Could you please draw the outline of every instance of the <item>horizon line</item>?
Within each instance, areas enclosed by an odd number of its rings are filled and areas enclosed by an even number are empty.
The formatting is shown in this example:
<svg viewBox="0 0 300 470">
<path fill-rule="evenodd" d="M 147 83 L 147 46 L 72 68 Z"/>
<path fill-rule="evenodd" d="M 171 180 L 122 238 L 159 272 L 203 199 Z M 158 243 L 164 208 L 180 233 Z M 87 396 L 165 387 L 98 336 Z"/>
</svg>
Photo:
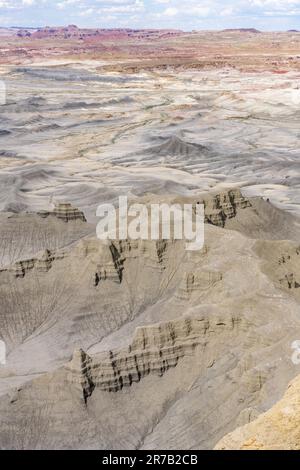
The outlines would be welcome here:
<svg viewBox="0 0 300 470">
<path fill-rule="evenodd" d="M 62 28 L 75 27 L 79 29 L 95 30 L 110 31 L 115 30 L 119 31 L 130 30 L 135 31 L 133 30 L 144 31 L 150 30 L 165 31 L 178 31 L 183 33 L 206 32 L 214 32 L 237 31 L 247 31 L 251 30 L 263 33 L 267 33 L 294 32 L 300 32 L 297 28 L 292 28 L 285 30 L 277 30 L 259 29 L 253 26 L 244 27 L 212 29 L 207 29 L 203 28 L 197 29 L 185 30 L 178 28 L 171 28 L 147 27 L 141 27 L 143 28 L 126 26 L 124 27 L 110 27 L 106 28 L 101 26 L 95 27 L 82 26 L 78 26 L 75 24 L 71 24 L 51 25 L 47 24 L 42 26 L 22 26 L 14 25 L 6 26 L 0 25 L 0 29 L 21 29 L 32 30 L 50 28 Z"/>
</svg>

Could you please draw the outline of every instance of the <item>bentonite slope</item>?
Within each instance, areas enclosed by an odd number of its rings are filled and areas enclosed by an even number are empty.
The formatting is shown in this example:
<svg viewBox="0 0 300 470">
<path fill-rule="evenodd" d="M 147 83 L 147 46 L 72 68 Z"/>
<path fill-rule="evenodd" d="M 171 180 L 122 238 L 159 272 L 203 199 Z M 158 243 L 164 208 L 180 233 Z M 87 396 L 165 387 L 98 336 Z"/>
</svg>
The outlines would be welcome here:
<svg viewBox="0 0 300 470">
<path fill-rule="evenodd" d="M 215 66 L 213 70 L 188 68 L 150 71 L 142 69 L 136 72 L 110 71 L 99 67 L 99 61 L 80 60 L 74 63 L 62 58 L 60 62 L 48 65 L 47 61 L 19 66 L 3 65 L 0 70 L 1 78 L 6 83 L 7 97 L 0 114 L 0 210 L 5 212 L 38 211 L 47 209 L 52 197 L 55 202 L 69 202 L 83 210 L 89 221 L 95 220 L 96 207 L 103 202 L 115 202 L 119 195 L 141 196 L 148 195 L 175 195 L 192 196 L 204 191 L 243 187 L 248 196 L 264 196 L 280 207 L 299 215 L 299 166 L 298 143 L 300 90 L 298 71 L 291 66 L 283 75 L 269 68 L 263 73 Z M 244 50 L 251 52 L 247 42 Z"/>
<path fill-rule="evenodd" d="M 261 33 L 253 29 L 185 33 L 175 30 L 84 30 L 71 25 L 67 28 L 16 29 L 0 28 L 0 80 L 5 82 L 7 95 L 0 97 L 0 340 L 5 341 L 7 352 L 6 364 L 0 363 L 0 449 L 191 449 L 279 447 L 281 429 L 289 423 L 281 444 L 292 449 L 297 446 L 297 379 L 283 402 L 279 402 L 292 379 L 299 375 L 299 366 L 292 359 L 294 343 L 300 340 L 300 270 L 299 71 L 300 37 L 298 33 Z M 119 204 L 119 197 L 127 195 L 130 203 L 205 204 L 205 244 L 201 251 L 187 252 L 184 240 L 113 240 L 105 243 L 96 237 L 97 207 L 105 203 Z M 269 433 L 270 421 L 279 423 L 275 434 Z"/>
<path fill-rule="evenodd" d="M 300 334 L 298 285 L 300 281 L 299 244 L 295 241 L 286 241 L 293 231 L 295 240 L 299 235 L 298 220 L 273 207 L 268 201 L 243 198 L 237 190 L 206 197 L 206 242 L 203 251 L 188 253 L 183 241 L 121 241 L 108 244 L 89 236 L 57 249 L 45 251 L 27 260 L 20 261 L 1 270 L 1 331 L 9 349 L 8 364 L 1 369 L 0 440 L 2 448 L 167 448 L 212 448 L 228 432 L 267 409 L 280 397 L 289 381 L 298 373 L 291 360 L 291 344 Z M 71 220 L 63 224 L 85 223 Z M 268 229 L 273 240 L 266 240 Z"/>
</svg>

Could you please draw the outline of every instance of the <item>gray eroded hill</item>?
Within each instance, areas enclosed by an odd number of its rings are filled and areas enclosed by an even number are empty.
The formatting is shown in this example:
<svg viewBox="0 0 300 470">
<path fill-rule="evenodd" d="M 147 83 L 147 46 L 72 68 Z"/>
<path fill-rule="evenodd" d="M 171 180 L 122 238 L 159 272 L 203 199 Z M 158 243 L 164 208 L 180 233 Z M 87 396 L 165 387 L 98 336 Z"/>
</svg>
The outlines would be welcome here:
<svg viewBox="0 0 300 470">
<path fill-rule="evenodd" d="M 53 215 L 42 218 L 44 222 L 55 220 L 55 231 L 67 226 L 72 236 L 51 249 L 41 241 L 39 252 L 5 267 L 0 271 L 0 332 L 9 349 L 7 365 L 1 369 L 0 426 L 0 448 L 95 448 L 126 449 L 130 448 L 202 449 L 213 448 L 224 435 L 270 407 L 282 394 L 288 382 L 298 373 L 291 360 L 291 343 L 300 337 L 299 300 L 299 222 L 262 199 L 244 199 L 237 190 L 205 197 L 206 227 L 205 248 L 200 252 L 186 252 L 184 241 L 117 241 L 105 244 L 87 233 L 90 229 L 85 222 L 77 220 L 57 221 Z"/>
</svg>

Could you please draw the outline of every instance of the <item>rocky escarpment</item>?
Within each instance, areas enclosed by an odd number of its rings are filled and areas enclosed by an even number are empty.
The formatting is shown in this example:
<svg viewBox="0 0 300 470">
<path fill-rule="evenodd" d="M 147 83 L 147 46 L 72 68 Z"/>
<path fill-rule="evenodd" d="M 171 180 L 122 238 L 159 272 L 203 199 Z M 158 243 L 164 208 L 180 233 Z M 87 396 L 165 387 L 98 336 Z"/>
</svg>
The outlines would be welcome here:
<svg viewBox="0 0 300 470">
<path fill-rule="evenodd" d="M 278 242 L 269 242 L 257 241 L 255 247 L 256 247 L 256 251 L 263 259 L 263 269 L 274 281 L 281 288 L 300 299 L 300 245 L 288 241 Z"/>
<path fill-rule="evenodd" d="M 174 271 L 179 263 L 179 256 L 184 255 L 184 244 L 179 241 L 175 242 L 130 241 L 106 243 L 97 239 L 85 238 L 76 244 L 60 250 L 46 250 L 34 256 L 7 266 L 0 270 L 0 330 L 10 349 L 14 348 L 41 326 L 45 332 L 56 323 L 64 323 L 61 328 L 57 326 L 55 341 L 65 344 L 64 336 L 68 334 L 69 355 L 78 343 L 85 347 L 132 320 L 144 309 L 155 303 L 162 292 L 167 292 L 175 287 Z"/>
<path fill-rule="evenodd" d="M 145 260 L 146 266 L 163 271 L 168 260 L 167 255 L 168 250 L 173 241 L 143 241 L 137 240 L 133 241 L 129 240 L 104 243 L 96 239 L 87 239 L 79 242 L 75 249 L 75 258 L 88 258 L 93 260 L 96 265 L 96 271 L 94 277 L 94 283 L 97 287 L 101 281 L 110 280 L 118 283 L 122 283 L 122 275 L 126 261 L 138 259 L 141 255 Z M 0 273 L 8 272 L 12 273 L 18 278 L 23 278 L 30 271 L 35 270 L 39 273 L 44 273 L 49 271 L 52 267 L 54 262 L 69 257 L 69 253 L 62 250 L 46 250 L 40 252 L 34 257 L 16 262 L 10 266 L 0 269 Z"/>
<path fill-rule="evenodd" d="M 212 194 L 208 194 L 190 197 L 179 197 L 163 200 L 160 198 L 154 202 L 160 203 L 167 202 L 170 204 L 177 204 L 183 206 L 185 204 L 192 204 L 196 210 L 197 205 L 204 205 L 205 223 L 223 227 L 225 226 L 227 221 L 238 216 L 239 211 L 248 208 L 252 208 L 252 201 L 246 197 L 243 196 L 240 188 L 226 190 Z"/>
<path fill-rule="evenodd" d="M 186 272 L 184 275 L 181 283 L 177 293 L 176 292 L 176 297 L 180 299 L 187 300 L 191 299 L 193 293 L 198 293 L 202 291 L 206 291 L 222 280 L 222 273 L 210 271 L 200 270 L 192 272 Z"/>
<path fill-rule="evenodd" d="M 10 272 L 14 274 L 16 278 L 21 278 L 25 277 L 26 273 L 34 269 L 38 272 L 43 273 L 47 272 L 51 269 L 52 265 L 55 260 L 63 259 L 65 255 L 63 252 L 57 252 L 46 250 L 36 255 L 35 258 L 19 261 L 15 263 L 11 266 L 7 268 L 0 270 L 0 272 Z"/>
<path fill-rule="evenodd" d="M 243 197 L 239 189 L 222 192 L 198 202 L 204 204 L 205 212 L 205 222 L 222 227 L 224 227 L 227 219 L 234 218 L 237 214 L 237 210 L 247 208 L 252 206 L 248 198 Z"/>
<path fill-rule="evenodd" d="M 299 247 L 291 248 L 287 252 L 282 254 L 278 261 L 279 266 L 281 267 L 281 271 L 285 271 L 284 275 L 279 281 L 283 287 L 290 290 L 293 289 L 300 289 L 300 245 Z"/>
<path fill-rule="evenodd" d="M 280 395 L 295 373 L 290 346 L 299 334 L 298 304 L 291 295 L 295 288 L 282 290 L 279 280 L 288 272 L 296 272 L 297 264 L 290 264 L 287 270 L 276 274 L 277 281 L 273 283 L 274 264 L 266 274 L 262 270 L 271 259 L 280 270 L 298 258 L 297 254 L 282 255 L 299 245 L 288 242 L 261 242 L 261 255 L 256 251 L 257 243 L 235 230 L 225 230 L 207 223 L 204 249 L 194 253 L 186 252 L 184 240 L 137 241 L 133 240 L 106 242 L 85 236 L 81 241 L 61 248 L 65 255 L 63 259 L 51 261 L 51 268 L 46 273 L 30 268 L 21 279 L 9 273 L 0 273 L 0 331 L 8 347 L 9 369 L 0 388 L 10 390 L 12 370 L 14 383 L 23 387 L 11 401 L 10 397 L 0 399 L 1 416 L 0 437 L 2 447 L 13 448 L 148 448 L 212 448 L 224 435 L 268 409 Z M 250 225 L 255 202 L 251 201 L 252 207 L 237 210 L 237 216 L 226 220 L 227 227 L 243 218 Z M 53 223 L 67 229 L 73 226 L 51 217 L 40 221 Z M 42 377 L 22 385 L 24 376 L 42 373 Z M 45 424 L 50 423 L 42 438 L 37 430 Z M 19 435 L 26 436 L 26 444 L 18 442 Z M 67 357 L 71 359 L 74 350 L 72 362 L 62 367 Z M 48 255 L 52 258 L 61 251 L 53 251 Z M 74 224 L 82 228 L 89 224 Z"/>
<path fill-rule="evenodd" d="M 4 268 L 18 261 L 35 258 L 39 252 L 47 250 L 55 251 L 61 249 L 74 243 L 82 238 L 95 233 L 95 230 L 93 226 L 80 220 L 69 221 L 68 224 L 63 220 L 53 216 L 49 216 L 44 218 L 35 213 L 22 212 L 17 214 L 4 213 L 0 213 L 0 268 Z"/>
<path fill-rule="evenodd" d="M 240 321 L 232 316 L 224 320 L 217 317 L 209 319 L 203 315 L 197 318 L 187 317 L 147 327 L 141 327 L 137 328 L 132 342 L 128 348 L 118 351 L 111 351 L 97 355 L 92 358 L 81 350 L 76 350 L 70 363 L 65 366 L 67 373 L 67 381 L 78 385 L 82 388 L 84 400 L 91 395 L 95 387 L 108 392 L 116 392 L 141 380 L 146 376 L 152 373 L 162 377 L 170 368 L 174 368 L 182 358 L 193 354 L 198 346 L 204 348 L 210 335 L 217 335 L 221 333 L 237 331 Z"/>
<path fill-rule="evenodd" d="M 70 203 L 57 203 L 53 211 L 42 211 L 37 214 L 41 216 L 41 217 L 46 218 L 50 216 L 54 217 L 65 222 L 80 220 L 83 222 L 87 222 L 84 213 L 77 208 L 73 207 Z"/>
<path fill-rule="evenodd" d="M 74 351 L 73 357 L 69 367 L 70 370 L 73 375 L 73 382 L 79 384 L 82 388 L 84 401 L 86 402 L 88 397 L 91 395 L 95 387 L 93 380 L 92 371 L 92 358 L 86 353 L 81 349 Z"/>
<path fill-rule="evenodd" d="M 123 278 L 123 274 L 126 262 L 136 261 L 142 258 L 144 261 L 144 266 L 152 270 L 156 270 L 163 272 L 166 268 L 168 261 L 168 251 L 175 241 L 163 240 L 154 241 L 148 240 L 127 240 L 113 241 L 106 244 L 103 244 L 97 240 L 83 240 L 78 247 L 78 252 L 79 256 L 86 255 L 94 253 L 97 264 L 94 280 L 95 288 L 103 281 L 111 280 L 117 283 L 121 283 Z M 100 261 L 97 261 L 100 254 Z"/>
</svg>

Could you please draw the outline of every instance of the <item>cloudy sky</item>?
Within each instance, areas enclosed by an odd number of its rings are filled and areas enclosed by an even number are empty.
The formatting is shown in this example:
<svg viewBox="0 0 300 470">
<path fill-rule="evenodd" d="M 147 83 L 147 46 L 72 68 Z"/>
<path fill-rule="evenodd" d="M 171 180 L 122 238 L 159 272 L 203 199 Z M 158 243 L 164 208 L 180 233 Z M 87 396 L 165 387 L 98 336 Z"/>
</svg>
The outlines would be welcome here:
<svg viewBox="0 0 300 470">
<path fill-rule="evenodd" d="M 75 24 L 79 26 L 96 27 L 129 27 L 140 28 L 144 27 L 159 28 L 179 28 L 184 30 L 201 29 L 219 29 L 237 27 L 254 27 L 264 30 L 277 30 L 300 29 L 300 0 L 160 0 L 0 0 L 0 26 L 38 26 Z"/>
</svg>

